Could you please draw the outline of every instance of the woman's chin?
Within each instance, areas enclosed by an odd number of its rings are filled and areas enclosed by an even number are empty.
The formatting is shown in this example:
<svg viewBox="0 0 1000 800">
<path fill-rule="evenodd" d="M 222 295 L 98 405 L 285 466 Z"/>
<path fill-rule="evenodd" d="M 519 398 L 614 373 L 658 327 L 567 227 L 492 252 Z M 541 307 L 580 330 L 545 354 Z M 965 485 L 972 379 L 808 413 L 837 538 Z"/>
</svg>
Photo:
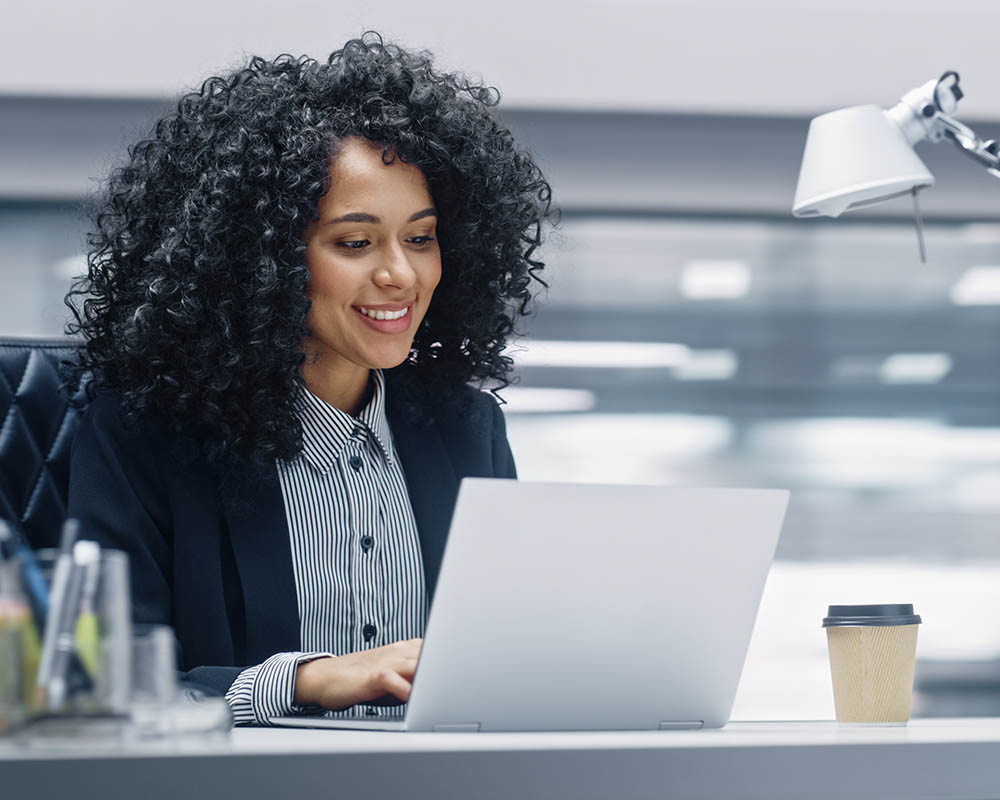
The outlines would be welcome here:
<svg viewBox="0 0 1000 800">
<path fill-rule="evenodd" d="M 391 352 L 370 353 L 367 362 L 370 369 L 375 369 L 388 370 L 396 367 L 404 363 L 410 355 L 410 349 L 408 346 L 405 351 L 399 350 Z"/>
</svg>

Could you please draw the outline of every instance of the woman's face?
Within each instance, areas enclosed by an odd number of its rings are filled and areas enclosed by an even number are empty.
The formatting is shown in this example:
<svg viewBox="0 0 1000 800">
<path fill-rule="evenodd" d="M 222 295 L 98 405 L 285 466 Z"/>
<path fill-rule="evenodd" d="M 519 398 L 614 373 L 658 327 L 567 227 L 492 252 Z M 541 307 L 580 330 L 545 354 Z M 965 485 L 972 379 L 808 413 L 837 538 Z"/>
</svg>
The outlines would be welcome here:
<svg viewBox="0 0 1000 800">
<path fill-rule="evenodd" d="M 310 273 L 307 294 L 312 303 L 306 322 L 313 335 L 304 343 L 308 362 L 316 355 L 315 368 L 350 375 L 356 371 L 395 367 L 407 358 L 415 334 L 425 314 L 441 275 L 440 249 L 436 237 L 436 213 L 422 171 L 397 159 L 387 166 L 382 159 L 382 147 L 360 138 L 347 139 L 330 165 L 331 190 L 318 201 L 318 220 L 310 224 L 304 234 L 306 263 Z"/>
</svg>

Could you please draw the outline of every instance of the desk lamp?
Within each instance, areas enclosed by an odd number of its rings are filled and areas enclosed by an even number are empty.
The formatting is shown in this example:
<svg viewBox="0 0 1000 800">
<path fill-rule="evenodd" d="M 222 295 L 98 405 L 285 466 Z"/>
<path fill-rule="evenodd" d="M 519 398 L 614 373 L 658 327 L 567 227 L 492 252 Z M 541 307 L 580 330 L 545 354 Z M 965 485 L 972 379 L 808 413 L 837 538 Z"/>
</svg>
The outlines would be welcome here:
<svg viewBox="0 0 1000 800">
<path fill-rule="evenodd" d="M 925 139 L 935 143 L 947 138 L 954 142 L 964 153 L 985 165 L 990 173 L 1000 179 L 1000 147 L 995 140 L 982 140 L 969 128 L 951 116 L 963 94 L 959 87 L 959 74 L 949 71 L 906 93 L 892 109 L 884 110 L 875 105 L 856 106 L 827 113 L 813 119 L 810 124 L 793 206 L 795 217 L 827 216 L 836 218 L 845 212 L 908 194 L 912 195 L 921 261 L 926 262 L 922 223 L 917 198 L 918 190 L 934 185 L 934 177 L 914 151 L 914 145 Z"/>
</svg>

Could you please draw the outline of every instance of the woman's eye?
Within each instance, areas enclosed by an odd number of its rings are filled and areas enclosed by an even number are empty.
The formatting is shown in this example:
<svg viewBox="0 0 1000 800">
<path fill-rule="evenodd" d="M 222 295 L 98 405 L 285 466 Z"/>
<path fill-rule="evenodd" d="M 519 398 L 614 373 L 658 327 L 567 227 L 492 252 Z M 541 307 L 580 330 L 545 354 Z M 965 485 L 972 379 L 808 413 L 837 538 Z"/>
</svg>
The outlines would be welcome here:
<svg viewBox="0 0 1000 800">
<path fill-rule="evenodd" d="M 337 242 L 338 246 L 344 247 L 348 249 L 359 250 L 363 248 L 370 243 L 369 240 L 351 240 L 353 241 Z"/>
<path fill-rule="evenodd" d="M 418 236 L 416 237 L 412 237 L 406 241 L 408 241 L 417 245 L 424 245 L 434 241 L 434 238 L 430 236 Z"/>
</svg>

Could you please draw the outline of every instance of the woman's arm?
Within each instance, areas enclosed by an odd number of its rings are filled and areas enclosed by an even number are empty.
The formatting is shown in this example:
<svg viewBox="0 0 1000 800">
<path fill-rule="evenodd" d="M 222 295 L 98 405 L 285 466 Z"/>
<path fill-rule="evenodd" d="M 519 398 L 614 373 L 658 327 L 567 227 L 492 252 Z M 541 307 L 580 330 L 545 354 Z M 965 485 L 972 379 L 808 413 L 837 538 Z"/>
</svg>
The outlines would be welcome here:
<svg viewBox="0 0 1000 800">
<path fill-rule="evenodd" d="M 493 414 L 493 457 L 494 477 L 501 478 L 517 478 L 516 468 L 512 453 L 506 434 L 505 417 L 500 407 L 492 396 L 488 396 Z"/>
<path fill-rule="evenodd" d="M 79 520 L 84 537 L 97 541 L 102 547 L 118 549 L 128 554 L 132 589 L 133 620 L 141 624 L 171 624 L 172 592 L 171 514 L 166 486 L 161 470 L 167 442 L 152 432 L 136 436 L 124 432 L 115 399 L 108 394 L 95 399 L 83 415 L 73 445 L 69 482 L 68 515 Z M 235 666 L 203 666 L 178 674 L 183 686 L 223 696 L 244 668 Z"/>
</svg>

